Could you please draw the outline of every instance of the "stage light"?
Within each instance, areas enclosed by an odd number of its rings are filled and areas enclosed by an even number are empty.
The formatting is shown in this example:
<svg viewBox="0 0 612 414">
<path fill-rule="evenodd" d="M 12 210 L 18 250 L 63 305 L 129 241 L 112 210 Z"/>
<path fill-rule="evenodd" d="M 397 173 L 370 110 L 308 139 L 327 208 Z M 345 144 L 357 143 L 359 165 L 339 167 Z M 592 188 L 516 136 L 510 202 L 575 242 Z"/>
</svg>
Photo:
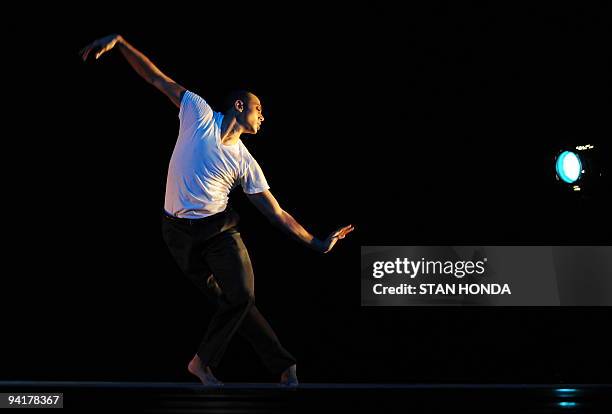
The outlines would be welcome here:
<svg viewBox="0 0 612 414">
<path fill-rule="evenodd" d="M 582 168 L 582 163 L 579 156 L 575 153 L 570 151 L 564 151 L 557 157 L 556 168 L 557 174 L 560 179 L 569 184 L 576 182 L 581 176 L 583 171 Z"/>
<path fill-rule="evenodd" d="M 561 389 L 556 389 L 555 392 L 558 396 L 563 397 L 576 397 L 578 393 L 578 390 L 573 388 L 559 388 Z"/>
<path fill-rule="evenodd" d="M 609 178 L 606 172 L 606 168 L 609 163 L 607 152 L 601 145 L 584 144 L 582 145 L 569 145 L 559 148 L 556 153 L 554 159 L 555 176 L 559 186 L 563 192 L 576 194 L 583 198 L 603 197 L 605 193 L 609 192 Z"/>
</svg>

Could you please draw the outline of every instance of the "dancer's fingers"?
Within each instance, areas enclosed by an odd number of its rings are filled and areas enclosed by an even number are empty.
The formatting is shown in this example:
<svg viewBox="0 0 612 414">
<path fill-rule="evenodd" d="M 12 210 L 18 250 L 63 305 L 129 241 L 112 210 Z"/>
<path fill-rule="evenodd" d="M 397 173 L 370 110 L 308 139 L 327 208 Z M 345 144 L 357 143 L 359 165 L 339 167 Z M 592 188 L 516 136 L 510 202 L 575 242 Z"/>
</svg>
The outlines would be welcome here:
<svg viewBox="0 0 612 414">
<path fill-rule="evenodd" d="M 351 225 L 344 227 L 340 232 L 343 236 L 353 231 L 354 229 L 355 228 Z"/>
</svg>

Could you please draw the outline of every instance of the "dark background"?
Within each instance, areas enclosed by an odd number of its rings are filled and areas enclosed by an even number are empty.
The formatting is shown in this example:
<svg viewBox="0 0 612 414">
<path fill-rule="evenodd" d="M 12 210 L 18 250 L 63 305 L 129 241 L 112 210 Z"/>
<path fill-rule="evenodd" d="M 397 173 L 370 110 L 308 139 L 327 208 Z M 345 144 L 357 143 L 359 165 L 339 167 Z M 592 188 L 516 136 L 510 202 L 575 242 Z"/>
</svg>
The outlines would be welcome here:
<svg viewBox="0 0 612 414">
<path fill-rule="evenodd" d="M 196 349 L 210 315 L 199 292 L 180 274 L 161 239 L 160 222 L 166 172 L 178 128 L 177 110 L 166 97 L 140 79 L 116 50 L 95 62 L 81 63 L 77 51 L 94 39 L 117 31 L 178 82 L 203 96 L 218 111 L 226 93 L 237 88 L 251 88 L 262 100 L 266 120 L 260 135 L 243 137 L 246 145 L 260 163 L 280 204 L 319 238 L 341 225 L 353 223 L 357 230 L 326 256 L 311 252 L 272 228 L 238 190 L 231 199 L 242 218 L 242 234 L 255 267 L 257 304 L 297 360 L 302 382 L 609 382 L 612 342 L 608 336 L 610 308 L 361 308 L 359 258 L 361 245 L 611 244 L 609 186 L 589 197 L 576 197 L 554 179 L 554 155 L 561 149 L 587 143 L 596 145 L 609 167 L 610 55 L 608 9 L 556 6 L 552 8 L 492 8 L 475 2 L 456 6 L 436 4 L 424 9 L 394 10 L 370 5 L 334 10 L 308 3 L 262 10 L 254 5 L 220 9 L 204 3 L 195 8 L 99 9 L 31 9 L 11 16 L 7 66 L 13 74 L 5 80 L 7 101 L 11 103 L 6 122 L 6 270 L 3 279 L 3 333 L 0 379 L 190 381 L 186 366 Z M 273 381 L 243 338 L 235 337 L 217 374 L 224 381 Z"/>
</svg>

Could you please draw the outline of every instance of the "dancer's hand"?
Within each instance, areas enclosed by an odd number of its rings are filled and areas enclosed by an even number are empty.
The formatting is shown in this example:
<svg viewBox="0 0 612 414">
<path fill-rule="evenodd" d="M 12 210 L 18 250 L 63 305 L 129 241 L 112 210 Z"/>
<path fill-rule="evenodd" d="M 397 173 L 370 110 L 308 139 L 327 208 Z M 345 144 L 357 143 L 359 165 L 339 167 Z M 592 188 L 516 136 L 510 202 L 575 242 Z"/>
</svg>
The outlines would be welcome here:
<svg viewBox="0 0 612 414">
<path fill-rule="evenodd" d="M 355 229 L 352 224 L 347 226 L 343 227 L 332 233 L 323 241 L 322 240 L 321 251 L 323 253 L 327 253 L 334 247 L 338 240 L 343 239 L 347 235 Z"/>
<path fill-rule="evenodd" d="M 84 62 L 93 50 L 97 51 L 95 54 L 95 59 L 97 59 L 105 53 L 111 50 L 121 38 L 121 35 L 113 34 L 96 40 L 80 50 L 80 54 Z"/>
</svg>

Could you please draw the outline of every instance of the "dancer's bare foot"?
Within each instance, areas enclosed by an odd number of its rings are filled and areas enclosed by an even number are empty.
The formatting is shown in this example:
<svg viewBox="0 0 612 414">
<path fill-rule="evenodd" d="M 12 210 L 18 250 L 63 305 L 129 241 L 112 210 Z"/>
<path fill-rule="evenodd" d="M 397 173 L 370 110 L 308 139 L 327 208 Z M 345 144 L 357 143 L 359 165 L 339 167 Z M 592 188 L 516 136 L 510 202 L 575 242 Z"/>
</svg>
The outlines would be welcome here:
<svg viewBox="0 0 612 414">
<path fill-rule="evenodd" d="M 296 366 L 295 364 L 291 366 L 281 374 L 280 385 L 284 387 L 297 387 L 299 383 L 297 378 L 296 371 Z"/>
<path fill-rule="evenodd" d="M 204 366 L 198 355 L 196 354 L 193 359 L 189 362 L 188 367 L 188 371 L 199 378 L 203 385 L 209 387 L 218 387 L 223 386 L 223 383 L 216 378 L 214 376 L 209 366 Z"/>
</svg>

